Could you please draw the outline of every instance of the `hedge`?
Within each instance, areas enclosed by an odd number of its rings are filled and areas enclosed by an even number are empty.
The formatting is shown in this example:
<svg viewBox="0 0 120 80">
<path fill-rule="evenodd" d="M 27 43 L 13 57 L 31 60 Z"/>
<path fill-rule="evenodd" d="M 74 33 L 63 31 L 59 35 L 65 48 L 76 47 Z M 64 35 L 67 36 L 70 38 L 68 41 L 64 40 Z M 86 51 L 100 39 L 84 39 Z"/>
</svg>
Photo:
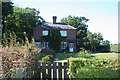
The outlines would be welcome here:
<svg viewBox="0 0 120 80">
<path fill-rule="evenodd" d="M 70 63 L 68 73 L 69 74 L 71 78 L 120 78 L 120 76 L 118 76 L 118 69 L 120 72 L 120 66 L 112 66 L 114 65 L 110 63 L 114 61 L 112 61 L 107 59 L 93 59 L 79 58 L 70 58 L 69 61 L 69 65 Z M 115 63 L 117 63 L 116 61 L 118 61 L 119 60 L 115 60 L 115 61 Z"/>
<path fill-rule="evenodd" d="M 114 45 L 110 45 L 110 51 L 113 52 L 119 52 L 120 54 L 120 43 L 119 45 L 115 44 Z"/>
</svg>

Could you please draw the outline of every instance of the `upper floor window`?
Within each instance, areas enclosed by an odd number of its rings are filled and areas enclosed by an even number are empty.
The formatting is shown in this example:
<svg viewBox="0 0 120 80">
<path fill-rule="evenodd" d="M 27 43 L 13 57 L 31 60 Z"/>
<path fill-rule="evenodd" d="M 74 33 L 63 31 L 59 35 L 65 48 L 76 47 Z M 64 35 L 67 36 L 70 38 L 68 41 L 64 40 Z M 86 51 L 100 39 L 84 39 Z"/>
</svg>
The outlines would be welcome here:
<svg viewBox="0 0 120 80">
<path fill-rule="evenodd" d="M 42 34 L 44 35 L 42 36 L 47 36 L 48 35 L 48 31 L 46 30 L 45 31 L 44 30 Z"/>
<path fill-rule="evenodd" d="M 60 31 L 62 37 L 63 36 L 67 36 L 67 31 Z"/>
</svg>

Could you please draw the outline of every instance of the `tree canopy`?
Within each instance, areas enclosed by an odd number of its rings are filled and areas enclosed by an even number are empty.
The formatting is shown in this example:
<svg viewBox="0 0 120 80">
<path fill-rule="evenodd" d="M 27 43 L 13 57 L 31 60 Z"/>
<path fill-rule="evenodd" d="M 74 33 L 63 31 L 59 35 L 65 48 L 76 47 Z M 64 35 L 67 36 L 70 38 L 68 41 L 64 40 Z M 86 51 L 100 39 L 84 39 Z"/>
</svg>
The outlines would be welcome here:
<svg viewBox="0 0 120 80">
<path fill-rule="evenodd" d="M 85 22 L 86 22 L 90 19 L 88 19 L 84 17 L 73 16 L 69 15 L 69 16 L 62 19 L 61 18 L 61 22 L 67 23 L 68 24 L 78 29 L 76 29 L 77 33 L 76 32 L 77 36 L 76 34 L 77 40 L 77 46 L 78 52 L 81 47 L 84 47 L 84 43 L 87 35 L 87 31 L 88 25 L 85 24 Z"/>
<path fill-rule="evenodd" d="M 97 51 L 101 52 L 102 51 L 107 51 L 108 53 L 109 49 L 109 45 L 110 47 L 109 42 L 108 40 L 104 40 L 104 39 L 101 33 L 97 32 L 99 33 L 93 33 L 88 30 L 88 25 L 86 25 L 86 22 L 90 20 L 84 17 L 73 16 L 69 15 L 70 16 L 61 19 L 61 22 L 68 24 L 78 29 L 75 30 L 77 31 L 76 35 L 77 41 L 77 51 L 79 51 L 81 47 L 82 48 L 89 50 L 93 52 Z"/>
<path fill-rule="evenodd" d="M 33 8 L 26 7 L 28 8 L 13 7 L 13 13 L 14 14 L 10 15 L 7 16 L 8 20 L 6 22 L 7 30 L 14 31 L 16 34 L 18 38 L 23 39 L 24 37 L 22 36 L 26 35 L 29 39 L 30 40 L 33 35 L 33 30 L 32 29 L 38 25 L 42 24 L 42 23 L 46 21 L 40 16 L 39 15 L 40 12 Z"/>
</svg>

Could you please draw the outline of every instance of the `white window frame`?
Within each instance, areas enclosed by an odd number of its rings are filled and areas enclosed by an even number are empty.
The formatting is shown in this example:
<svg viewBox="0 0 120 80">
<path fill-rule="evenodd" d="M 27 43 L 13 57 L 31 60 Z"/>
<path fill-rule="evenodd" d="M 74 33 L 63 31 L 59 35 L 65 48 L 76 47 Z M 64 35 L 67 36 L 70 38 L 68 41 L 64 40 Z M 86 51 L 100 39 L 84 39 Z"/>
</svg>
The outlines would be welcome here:
<svg viewBox="0 0 120 80">
<path fill-rule="evenodd" d="M 39 48 L 41 48 L 41 42 L 35 42 L 35 45 Z"/>
<path fill-rule="evenodd" d="M 61 42 L 61 49 L 66 49 L 67 47 L 67 42 Z"/>
<path fill-rule="evenodd" d="M 42 42 L 42 48 L 48 48 L 49 46 L 48 47 L 48 42 Z"/>
<path fill-rule="evenodd" d="M 67 31 L 60 31 L 62 37 L 63 36 L 67 36 Z"/>
<path fill-rule="evenodd" d="M 48 30 L 44 30 L 43 32 L 42 30 L 42 35 L 45 36 L 49 35 L 48 34 Z"/>
</svg>

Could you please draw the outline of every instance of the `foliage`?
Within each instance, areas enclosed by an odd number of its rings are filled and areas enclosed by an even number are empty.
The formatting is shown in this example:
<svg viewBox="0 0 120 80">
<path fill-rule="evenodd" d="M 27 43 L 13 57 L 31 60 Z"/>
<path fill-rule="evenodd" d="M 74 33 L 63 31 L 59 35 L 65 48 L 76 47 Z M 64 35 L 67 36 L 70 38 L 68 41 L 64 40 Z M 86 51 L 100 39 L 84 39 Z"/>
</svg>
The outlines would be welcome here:
<svg viewBox="0 0 120 80">
<path fill-rule="evenodd" d="M 77 32 L 77 36 L 76 34 L 77 38 L 77 44 L 78 52 L 80 48 L 85 46 L 84 45 L 83 43 L 85 42 L 85 38 L 87 35 L 86 31 L 87 33 L 87 28 L 88 26 L 84 23 L 86 22 L 90 19 L 86 19 L 85 17 L 78 17 L 69 15 L 69 16 L 62 19 L 61 18 L 61 22 L 63 22 L 72 26 L 78 29 L 76 29 Z"/>
<path fill-rule="evenodd" d="M 22 36 L 26 35 L 30 41 L 31 39 L 31 38 L 33 35 L 32 27 L 33 28 L 39 25 L 40 25 L 45 22 L 43 18 L 39 16 L 38 16 L 40 12 L 33 8 L 26 7 L 28 8 L 13 7 L 13 11 L 14 11 L 12 15 L 7 15 L 8 20 L 6 21 L 7 27 L 6 25 L 7 29 L 7 30 L 14 31 L 18 37 L 18 38 L 23 39 L 25 38 Z"/>
<path fill-rule="evenodd" d="M 117 71 L 118 67 L 112 66 L 114 67 L 104 67 L 100 68 L 90 67 L 92 66 L 88 67 L 89 68 L 85 67 L 80 69 L 78 69 L 78 73 L 76 74 L 76 78 L 120 78 L 119 74 L 118 73 L 118 69 Z M 120 68 L 120 67 L 119 66 L 119 68 Z M 120 69 L 119 70 L 120 72 Z"/>
<path fill-rule="evenodd" d="M 118 73 L 117 69 L 119 69 L 120 71 L 120 66 L 118 67 L 112 64 L 112 65 L 110 64 L 111 60 L 107 59 L 92 59 L 78 58 L 70 58 L 69 61 L 70 64 L 69 69 L 69 75 L 73 78 L 118 78 L 118 74 L 116 73 Z"/>
<path fill-rule="evenodd" d="M 109 48 L 110 44 L 108 43 L 111 43 L 107 40 L 104 41 L 103 38 L 102 34 L 98 32 L 99 33 L 93 33 L 89 31 L 88 30 L 88 25 L 84 24 L 90 19 L 88 19 L 84 17 L 69 16 L 67 17 L 66 17 L 62 19 L 61 18 L 61 22 L 63 22 L 72 26 L 78 29 L 76 29 L 77 33 L 76 35 L 77 41 L 77 51 L 81 50 L 79 49 L 81 48 L 85 48 L 83 49 L 89 50 L 93 52 L 109 52 L 110 46 Z"/>
<path fill-rule="evenodd" d="M 50 49 L 54 50 L 56 52 L 60 52 L 61 46 L 61 42 L 63 38 L 61 35 L 59 30 L 49 30 L 49 32 L 48 36 L 42 36 L 42 40 L 50 43 L 49 44 Z"/>
<path fill-rule="evenodd" d="M 4 77 L 10 78 L 12 73 L 15 73 L 15 69 L 18 68 L 24 68 L 24 69 L 32 66 L 35 60 L 35 58 L 36 60 L 38 56 L 37 56 L 39 53 L 35 47 L 34 46 L 34 41 L 32 38 L 32 42 L 28 42 L 30 41 L 28 39 L 26 35 L 25 37 L 25 41 L 22 41 L 24 42 L 20 44 L 17 40 L 17 37 L 15 33 L 10 31 L 8 33 L 4 34 L 3 41 L 2 39 L 3 44 L 1 48 L 2 52 L 1 56 L 2 54 L 3 66 L 2 64 L 3 68 L 4 74 L 3 78 Z"/>
<path fill-rule="evenodd" d="M 3 37 L 2 42 L 3 44 L 2 45 L 3 47 L 10 46 L 8 47 L 13 46 L 17 46 L 15 47 L 20 46 L 26 46 L 30 48 L 30 47 L 34 46 L 34 39 L 32 37 L 31 42 L 29 41 L 27 36 L 25 34 L 24 36 L 25 40 L 17 39 L 17 37 L 15 33 L 16 32 L 10 31 L 6 32 L 8 33 L 3 34 Z"/>
<path fill-rule="evenodd" d="M 4 77 L 10 78 L 12 73 L 15 73 L 15 69 L 18 68 L 24 68 L 24 69 L 29 67 L 33 67 L 32 66 L 34 63 L 35 59 L 37 59 L 37 57 L 38 53 L 36 48 L 32 47 L 30 48 L 26 46 L 20 46 L 16 44 L 16 46 L 8 46 L 10 47 L 7 46 L 2 48 L 2 60 L 3 64 L 2 65 L 4 73 Z"/>
<path fill-rule="evenodd" d="M 86 49 L 82 48 L 81 47 L 80 52 L 77 53 L 82 57 L 80 58 L 91 58 L 91 54 L 93 54 L 88 50 L 84 50 Z"/>
<path fill-rule="evenodd" d="M 101 44 L 102 48 L 102 50 L 101 48 L 102 52 L 110 52 L 110 42 L 108 40 L 104 40 L 103 42 L 102 40 L 102 46 Z"/>
<path fill-rule="evenodd" d="M 51 49 L 43 49 L 42 48 L 41 53 L 48 54 L 52 54 L 53 55 L 55 51 Z"/>
<path fill-rule="evenodd" d="M 120 53 L 120 44 L 112 44 L 114 45 L 110 45 L 110 50 L 111 52 L 115 52 Z"/>
<path fill-rule="evenodd" d="M 47 56 L 43 57 L 41 62 L 53 62 L 54 58 L 53 60 L 53 55 L 45 55 Z"/>
<path fill-rule="evenodd" d="M 2 2 L 2 22 L 3 28 L 2 29 L 2 33 L 6 33 L 7 27 L 7 23 L 6 22 L 8 19 L 7 15 L 8 17 L 8 15 L 12 15 L 13 11 L 13 3 L 11 2 Z"/>
</svg>

